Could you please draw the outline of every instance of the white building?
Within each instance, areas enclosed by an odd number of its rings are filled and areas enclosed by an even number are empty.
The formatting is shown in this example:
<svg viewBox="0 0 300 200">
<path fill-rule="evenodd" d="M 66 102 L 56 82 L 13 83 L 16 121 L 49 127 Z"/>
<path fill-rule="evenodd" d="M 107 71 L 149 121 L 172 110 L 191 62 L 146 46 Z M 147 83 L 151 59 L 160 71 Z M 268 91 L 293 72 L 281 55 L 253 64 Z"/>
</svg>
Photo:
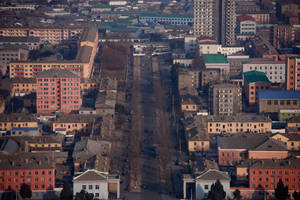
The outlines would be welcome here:
<svg viewBox="0 0 300 200">
<path fill-rule="evenodd" d="M 244 47 L 222 47 L 222 45 L 218 44 L 199 44 L 199 51 L 200 55 L 205 54 L 218 54 L 231 55 L 240 52 L 244 52 Z"/>
<path fill-rule="evenodd" d="M 286 69 L 285 65 L 286 66 L 284 61 L 280 61 L 266 60 L 261 59 L 257 60 L 250 60 L 250 61 L 243 64 L 243 73 L 246 72 L 254 70 L 264 72 L 268 78 L 272 83 L 285 83 Z"/>
<path fill-rule="evenodd" d="M 221 80 L 228 79 L 229 79 L 230 65 L 228 61 L 226 56 L 222 54 L 203 54 L 206 69 L 218 69 L 220 70 Z"/>
<path fill-rule="evenodd" d="M 98 171 L 94 169 L 90 169 L 77 176 L 73 179 L 73 194 L 75 197 L 76 193 L 80 193 L 82 189 L 83 190 L 94 195 L 95 198 L 102 199 L 108 199 L 109 193 L 116 193 L 116 198 L 114 199 L 119 199 L 120 197 L 120 180 L 119 176 L 114 176 L 110 175 L 107 173 Z"/>
<path fill-rule="evenodd" d="M 230 190 L 230 177 L 228 173 L 227 172 L 223 172 L 215 169 L 209 169 L 204 171 L 201 174 L 195 178 L 188 177 L 184 177 L 183 182 L 183 194 L 184 194 L 183 198 L 186 199 L 186 189 L 187 183 L 190 183 L 195 182 L 195 184 L 196 200 L 201 200 L 207 198 L 212 185 L 216 183 L 217 180 L 219 180 L 223 187 L 223 189 L 226 193 L 226 200 L 230 195 L 231 197 Z"/>
<path fill-rule="evenodd" d="M 254 18 L 250 16 L 242 15 L 237 17 L 238 21 L 238 31 L 240 34 L 255 35 L 256 33 L 256 22 Z"/>
</svg>

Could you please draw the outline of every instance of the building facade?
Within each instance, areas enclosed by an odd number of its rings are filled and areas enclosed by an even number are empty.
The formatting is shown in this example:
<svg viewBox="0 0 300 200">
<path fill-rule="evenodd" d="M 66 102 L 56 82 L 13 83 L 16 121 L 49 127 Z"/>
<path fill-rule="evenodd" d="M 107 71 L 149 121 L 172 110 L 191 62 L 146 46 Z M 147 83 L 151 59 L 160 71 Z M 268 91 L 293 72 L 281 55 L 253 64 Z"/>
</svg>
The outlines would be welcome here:
<svg viewBox="0 0 300 200">
<path fill-rule="evenodd" d="M 3 131 L 10 131 L 14 128 L 38 128 L 38 122 L 35 116 L 33 115 L 18 114 L 14 113 L 15 114 L 1 114 L 0 117 L 0 130 Z"/>
<path fill-rule="evenodd" d="M 209 99 L 211 109 L 211 113 L 214 115 L 233 115 L 241 112 L 242 110 L 242 89 L 232 84 L 216 84 L 218 85 L 213 85 L 210 90 Z"/>
<path fill-rule="evenodd" d="M 0 28 L 0 36 L 7 37 L 35 37 L 40 38 L 40 44 L 45 44 L 43 43 L 48 42 L 54 45 L 57 44 L 61 43 L 64 41 L 72 41 L 74 42 L 78 40 L 80 34 L 83 30 L 83 28 L 34 28 L 14 27 L 2 27 L 4 28 Z"/>
<path fill-rule="evenodd" d="M 221 39 L 221 44 L 224 46 L 234 46 L 236 43 L 236 34 L 235 36 L 236 30 L 236 0 L 222 0 L 222 13 L 221 34 L 222 32 Z"/>
<path fill-rule="evenodd" d="M 262 133 L 271 132 L 271 126 L 272 122 L 269 118 L 262 116 L 254 114 L 251 115 L 249 114 L 246 115 L 241 113 L 240 114 L 229 116 L 208 116 L 207 119 L 207 130 L 209 134 L 221 134 L 229 133 L 233 134 L 238 133 Z"/>
<path fill-rule="evenodd" d="M 39 49 L 40 45 L 40 39 L 35 37 L 0 37 L 0 46 L 11 46 L 18 45 L 25 46 L 30 50 L 35 50 Z"/>
<path fill-rule="evenodd" d="M 73 194 L 75 197 L 76 193 L 80 193 L 82 189 L 83 190 L 94 195 L 95 198 L 104 199 L 109 199 L 109 193 L 115 193 L 116 195 L 116 199 L 120 199 L 120 180 L 119 176 L 110 175 L 107 173 L 98 171 L 94 169 L 90 169 L 73 178 Z"/>
<path fill-rule="evenodd" d="M 143 23 L 156 23 L 168 25 L 181 26 L 192 26 L 193 22 L 193 16 L 191 15 L 183 15 L 167 14 L 149 13 L 144 13 L 139 16 L 139 21 Z"/>
<path fill-rule="evenodd" d="M 219 12 L 220 2 L 217 0 L 194 0 L 194 35 L 198 37 L 205 37 L 210 38 L 216 41 L 219 41 L 220 36 L 219 35 L 219 28 L 220 24 L 219 17 Z"/>
<path fill-rule="evenodd" d="M 37 113 L 42 114 L 53 114 L 57 112 L 61 112 L 68 113 L 79 110 L 82 102 L 80 88 L 80 79 L 77 75 L 70 71 L 66 70 L 56 70 L 52 69 L 50 70 L 44 71 L 38 74 L 36 79 L 37 91 L 36 99 Z"/>
<path fill-rule="evenodd" d="M 190 94 L 195 95 L 199 94 L 198 93 L 199 83 L 199 70 L 180 70 L 178 74 L 178 84 L 179 92 L 184 90 L 185 91 Z"/>
<path fill-rule="evenodd" d="M 264 72 L 268 78 L 272 83 L 285 83 L 286 71 L 285 62 L 283 61 L 279 61 L 263 60 L 259 60 L 255 59 L 257 60 L 249 60 L 249 61 L 244 63 L 243 66 L 243 72 L 253 71 L 253 70 L 257 71 Z"/>
<path fill-rule="evenodd" d="M 22 96 L 30 94 L 36 92 L 36 80 L 32 78 L 15 78 L 17 79 L 12 79 L 11 89 L 10 90 L 11 92 L 11 96 Z"/>
<path fill-rule="evenodd" d="M 261 113 L 275 113 L 279 112 L 280 109 L 296 109 L 300 107 L 300 91 L 293 91 L 278 90 L 274 91 L 259 91 L 258 95 L 259 111 Z"/>
<path fill-rule="evenodd" d="M 45 192 L 54 189 L 55 185 L 55 169 L 51 160 L 47 158 L 41 158 L 33 156 L 27 156 L 10 156 L 5 158 L 1 158 L 0 171 L 0 192 L 12 190 L 19 191 L 23 183 L 28 184 L 33 192 Z"/>
<path fill-rule="evenodd" d="M 271 83 L 268 78 L 264 72 L 256 71 L 249 71 L 244 73 L 244 87 L 245 95 L 249 105 L 256 105 L 258 102 L 258 91 L 263 90 L 267 90 L 270 88 L 271 84 Z"/>
<path fill-rule="evenodd" d="M 3 76 L 7 75 L 9 71 L 9 62 L 14 61 L 20 60 L 21 61 L 26 61 L 28 58 L 29 52 L 26 48 L 18 46 L 11 46 L 7 47 L 4 47 L 0 49 L 0 71 Z"/>
<path fill-rule="evenodd" d="M 254 18 L 250 16 L 245 15 L 241 15 L 237 17 L 237 29 L 239 34 L 249 35 L 253 35 L 252 36 L 256 34 L 256 23 Z"/>
<path fill-rule="evenodd" d="M 286 69 L 286 84 L 287 90 L 300 90 L 300 57 L 289 57 L 287 58 Z"/>
</svg>

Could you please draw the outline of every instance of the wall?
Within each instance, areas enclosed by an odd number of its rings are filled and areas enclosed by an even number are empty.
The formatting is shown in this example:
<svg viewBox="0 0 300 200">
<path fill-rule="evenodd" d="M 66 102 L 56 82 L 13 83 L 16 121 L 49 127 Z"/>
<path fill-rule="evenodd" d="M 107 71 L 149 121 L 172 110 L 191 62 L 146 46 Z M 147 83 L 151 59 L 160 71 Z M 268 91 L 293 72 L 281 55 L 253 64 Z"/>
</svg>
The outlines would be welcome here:
<svg viewBox="0 0 300 200">
<path fill-rule="evenodd" d="M 215 183 L 217 181 L 215 180 L 212 181 L 208 180 L 197 180 L 196 185 L 196 199 L 199 200 L 200 200 L 207 196 L 207 195 L 211 188 L 211 185 Z M 229 181 L 220 180 L 220 181 L 223 186 L 224 191 L 226 192 L 226 196 L 230 195 L 230 186 Z M 207 187 L 204 186 L 206 185 Z M 206 188 L 208 189 L 205 189 Z"/>
<path fill-rule="evenodd" d="M 108 183 L 103 181 L 74 181 L 73 186 L 73 195 L 76 195 L 76 193 L 81 193 L 79 192 L 83 189 L 87 192 L 89 193 L 93 193 L 94 194 L 94 198 L 104 199 L 108 199 Z M 96 189 L 96 186 L 99 186 L 99 189 Z M 84 184 L 86 187 L 86 189 L 83 188 Z M 89 188 L 92 187 L 92 189 Z"/>
<path fill-rule="evenodd" d="M 287 157 L 288 155 L 288 151 L 250 151 L 248 152 L 249 154 L 249 159 L 283 159 Z"/>
</svg>

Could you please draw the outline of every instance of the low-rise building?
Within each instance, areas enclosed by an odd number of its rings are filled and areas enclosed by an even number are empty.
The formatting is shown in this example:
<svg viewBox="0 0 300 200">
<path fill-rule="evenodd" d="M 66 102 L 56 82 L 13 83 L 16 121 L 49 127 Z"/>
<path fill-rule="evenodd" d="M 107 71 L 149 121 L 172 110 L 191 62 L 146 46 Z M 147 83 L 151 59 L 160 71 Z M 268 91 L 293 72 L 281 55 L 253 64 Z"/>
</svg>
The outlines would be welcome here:
<svg viewBox="0 0 300 200">
<path fill-rule="evenodd" d="M 55 186 L 55 169 L 53 160 L 49 157 L 33 154 L 27 155 L 29 154 L 20 154 L 11 156 L 5 155 L 0 155 L 1 162 L 0 165 L 0 172 L 1 176 L 0 189 L 1 192 L 14 190 L 15 191 L 20 191 L 22 183 L 25 183 L 31 186 L 31 190 L 35 193 L 45 193 L 53 190 Z"/>
<path fill-rule="evenodd" d="M 300 126 L 300 117 L 298 116 L 294 116 L 296 117 L 293 117 L 288 120 L 287 121 L 287 126 L 285 127 L 290 128 L 299 128 Z"/>
<path fill-rule="evenodd" d="M 239 176 L 247 176 L 249 181 L 249 186 L 248 190 L 263 190 L 267 192 L 274 192 L 275 187 L 276 189 L 278 181 L 281 179 L 284 185 L 288 187 L 290 193 L 293 193 L 293 191 L 298 191 L 300 188 L 299 182 L 300 184 L 299 178 L 296 177 L 300 172 L 300 158 L 289 158 L 287 159 L 268 159 L 250 160 L 246 160 L 239 166 L 237 168 L 237 172 L 244 172 L 236 174 Z M 243 169 L 239 171 L 238 169 Z"/>
<path fill-rule="evenodd" d="M 186 94 L 181 96 L 181 111 L 184 112 L 197 112 L 199 110 L 200 106 L 200 102 L 197 96 L 189 95 L 190 94 Z"/>
<path fill-rule="evenodd" d="M 200 55 L 205 54 L 222 54 L 226 55 L 226 56 L 235 54 L 240 53 L 245 51 L 244 47 L 227 46 L 223 46 L 219 44 L 208 44 L 203 43 L 199 44 L 199 51 Z"/>
<path fill-rule="evenodd" d="M 203 56 L 205 64 L 206 69 L 219 69 L 220 71 L 220 80 L 225 80 L 229 79 L 230 66 L 228 62 L 227 57 L 223 54 L 203 54 Z"/>
<path fill-rule="evenodd" d="M 210 109 L 212 114 L 215 115 L 233 115 L 241 112 L 242 110 L 242 89 L 232 84 L 227 84 L 223 83 L 225 84 L 218 84 L 214 85 L 210 88 L 209 95 Z"/>
<path fill-rule="evenodd" d="M 219 165 L 226 166 L 233 166 L 242 161 L 246 159 L 283 159 L 288 157 L 288 152 L 286 147 L 283 141 L 275 140 L 277 139 L 270 138 L 271 134 L 259 134 L 261 135 L 253 134 L 237 134 L 221 137 L 218 136 L 218 159 Z"/>
<path fill-rule="evenodd" d="M 237 17 L 237 25 L 238 33 L 241 34 L 245 34 L 251 36 L 252 34 L 252 36 L 256 34 L 256 22 L 254 18 L 250 16 L 245 15 L 241 15 Z"/>
<path fill-rule="evenodd" d="M 298 109 L 300 106 L 300 91 L 293 91 L 279 90 L 276 90 L 272 91 L 259 91 L 258 96 L 259 109 L 259 113 L 276 113 L 281 109 Z"/>
<path fill-rule="evenodd" d="M 178 74 L 178 86 L 179 92 L 184 90 L 187 93 L 192 95 L 196 95 L 198 94 L 199 82 L 199 70 L 195 69 L 187 69 L 185 70 L 180 70 Z"/>
<path fill-rule="evenodd" d="M 258 91 L 263 90 L 267 90 L 270 88 L 271 84 L 271 83 L 268 78 L 264 72 L 256 71 L 249 71 L 244 73 L 244 87 L 245 95 L 249 105 L 256 105 L 258 102 Z"/>
<path fill-rule="evenodd" d="M 13 127 L 14 128 L 38 128 L 38 122 L 35 116 L 34 115 L 30 115 L 18 113 L 13 113 L 15 114 L 1 114 L 0 117 L 0 130 L 3 131 L 11 131 Z"/>
<path fill-rule="evenodd" d="M 203 129 L 195 127 L 191 129 L 187 131 L 187 132 L 188 150 L 190 152 L 204 152 L 209 151 L 210 147 L 210 143 L 208 135 L 206 129 L 202 128 Z"/>
<path fill-rule="evenodd" d="M 8 46 L 0 48 L 0 71 L 3 76 L 7 75 L 9 71 L 9 62 L 11 61 L 15 61 L 19 60 L 21 61 L 25 61 L 27 60 L 29 55 L 29 51 L 23 46 Z"/>
<path fill-rule="evenodd" d="M 77 193 L 79 193 L 83 190 L 94 195 L 95 198 L 102 199 L 109 199 L 112 195 L 110 194 L 116 194 L 112 196 L 114 196 L 115 200 L 120 198 L 120 177 L 117 175 L 113 175 L 93 169 L 89 169 L 84 172 L 78 175 L 73 178 L 73 193 L 74 197 Z"/>
<path fill-rule="evenodd" d="M 287 150 L 292 151 L 299 151 L 300 149 L 300 134 L 287 134 L 277 133 L 279 134 L 275 134 L 271 137 L 273 138 L 284 142 L 287 148 Z"/>
<path fill-rule="evenodd" d="M 29 94 L 37 92 L 36 91 L 36 80 L 32 78 L 16 78 L 11 80 L 11 86 L 10 93 L 11 91 L 11 96 L 24 96 Z"/>
<path fill-rule="evenodd" d="M 285 61 L 278 61 L 259 59 L 253 59 L 246 62 L 243 65 L 243 71 L 244 73 L 250 71 L 257 71 L 264 72 L 268 78 L 272 83 L 285 83 L 286 72 Z"/>
<path fill-rule="evenodd" d="M 272 122 L 270 118 L 259 115 L 253 114 L 248 114 L 240 113 L 235 115 L 229 116 L 207 116 L 207 129 L 209 134 L 213 134 L 238 133 L 264 133 L 271 132 L 272 127 L 271 129 Z"/>
<path fill-rule="evenodd" d="M 99 116 L 93 114 L 91 115 L 68 114 L 63 114 L 63 115 L 58 116 L 52 124 L 52 131 L 56 132 L 59 131 L 71 132 L 88 133 L 92 130 L 93 123 L 99 120 Z"/>
<path fill-rule="evenodd" d="M 300 109 L 279 109 L 278 114 L 278 120 L 281 121 L 285 121 L 296 116 L 300 116 Z"/>
</svg>

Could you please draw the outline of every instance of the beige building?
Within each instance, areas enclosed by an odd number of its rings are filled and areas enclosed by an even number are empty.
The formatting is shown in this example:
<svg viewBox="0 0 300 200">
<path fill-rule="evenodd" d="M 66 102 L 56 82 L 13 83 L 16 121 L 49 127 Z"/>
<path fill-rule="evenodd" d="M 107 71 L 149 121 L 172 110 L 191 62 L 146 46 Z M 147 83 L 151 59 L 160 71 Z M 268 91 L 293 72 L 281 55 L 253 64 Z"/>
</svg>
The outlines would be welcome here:
<svg viewBox="0 0 300 200">
<path fill-rule="evenodd" d="M 283 134 L 279 133 L 272 136 L 273 139 L 276 139 L 284 142 L 287 148 L 287 150 L 292 151 L 299 151 L 300 149 L 300 134 Z"/>
<path fill-rule="evenodd" d="M 206 131 L 206 129 L 194 127 L 188 131 L 187 132 L 188 149 L 190 153 L 191 152 L 209 151 L 210 147 L 210 143 L 208 135 Z"/>
<path fill-rule="evenodd" d="M 241 113 L 236 115 L 230 116 L 213 116 L 211 115 L 207 117 L 207 129 L 209 134 L 213 134 L 234 133 L 232 134 L 239 133 L 266 133 L 271 132 L 272 126 L 272 120 L 269 118 L 260 115 L 252 114 L 246 113 L 248 114 Z"/>
<path fill-rule="evenodd" d="M 200 72 L 200 83 L 202 88 L 204 88 L 204 87 L 216 82 L 220 81 L 220 69 L 205 69 Z"/>
<path fill-rule="evenodd" d="M 237 86 L 232 84 L 224 83 L 225 84 L 220 84 L 214 85 L 210 88 L 209 97 L 210 109 L 212 114 L 215 115 L 233 115 L 241 112 L 242 110 L 242 90 L 241 88 Z"/>
<path fill-rule="evenodd" d="M 179 71 L 178 76 L 178 87 L 180 94 L 183 90 L 184 92 L 192 95 L 196 95 L 198 94 L 199 82 L 199 71 L 197 70 L 187 70 L 185 71 Z"/>
<path fill-rule="evenodd" d="M 11 131 L 13 127 L 14 128 L 37 128 L 38 126 L 38 122 L 35 116 L 33 115 L 28 115 L 17 113 L 19 114 L 13 113 L 15 114 L 8 114 L 10 115 L 2 114 L 0 116 L 0 130 L 3 131 Z"/>
<path fill-rule="evenodd" d="M 65 69 L 70 70 L 74 72 L 82 78 L 90 78 L 93 69 L 94 59 L 96 54 L 98 50 L 98 30 L 95 28 L 89 28 L 84 31 L 81 36 L 81 41 L 80 39 L 77 55 L 75 60 L 67 61 L 25 61 L 11 62 L 9 66 L 10 74 L 9 73 L 10 78 L 35 78 L 38 73 L 42 71 L 53 69 Z"/>
<path fill-rule="evenodd" d="M 2 76 L 6 75 L 9 71 L 9 62 L 14 61 L 26 61 L 28 58 L 29 52 L 26 48 L 25 46 L 4 46 L 0 48 L 0 71 Z"/>
</svg>

